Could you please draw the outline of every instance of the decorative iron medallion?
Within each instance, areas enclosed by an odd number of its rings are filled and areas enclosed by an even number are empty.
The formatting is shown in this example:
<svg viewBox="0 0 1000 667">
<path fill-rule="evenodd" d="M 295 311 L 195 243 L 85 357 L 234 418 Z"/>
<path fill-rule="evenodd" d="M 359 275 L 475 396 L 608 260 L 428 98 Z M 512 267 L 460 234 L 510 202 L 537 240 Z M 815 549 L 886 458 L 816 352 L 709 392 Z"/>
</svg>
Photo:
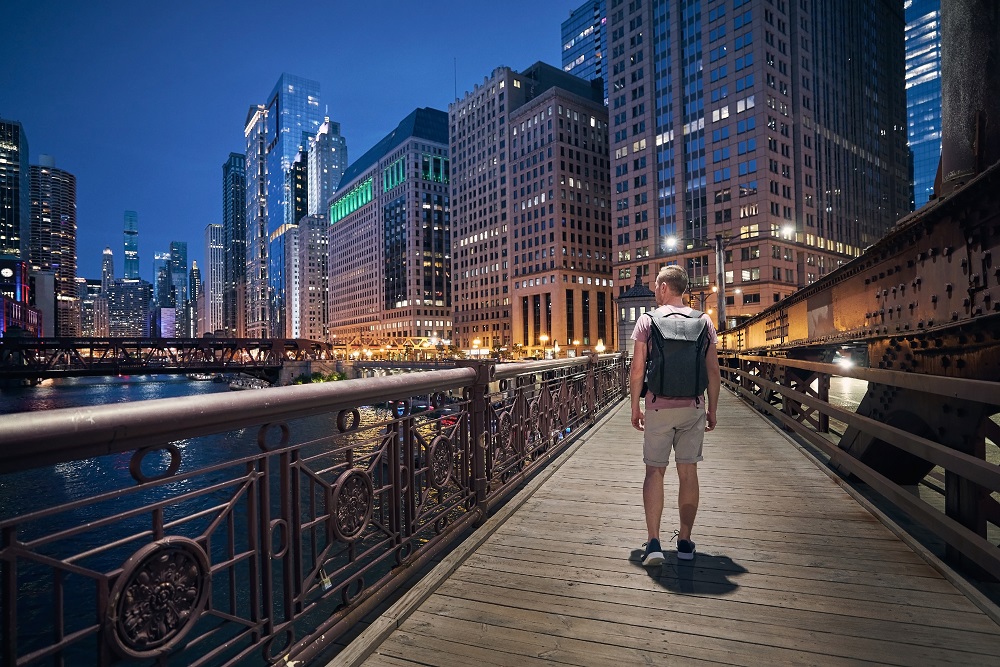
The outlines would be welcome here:
<svg viewBox="0 0 1000 667">
<path fill-rule="evenodd" d="M 453 467 L 453 452 L 451 440 L 442 436 L 437 436 L 431 443 L 428 453 L 428 463 L 430 471 L 430 484 L 435 490 L 440 490 L 450 481 Z"/>
<path fill-rule="evenodd" d="M 497 426 L 497 430 L 495 438 L 495 449 L 501 451 L 505 451 L 511 446 L 512 422 L 512 418 L 509 411 L 505 411 L 500 416 Z"/>
<path fill-rule="evenodd" d="M 332 490 L 332 498 L 331 517 L 335 534 L 338 539 L 349 542 L 359 537 L 369 523 L 373 510 L 374 495 L 372 478 L 364 470 L 353 468 L 342 473 L 338 478 Z"/>
<path fill-rule="evenodd" d="M 194 540 L 172 535 L 142 547 L 126 561 L 111 591 L 105 620 L 109 642 L 120 655 L 136 658 L 155 658 L 173 650 L 198 620 L 209 598 L 211 581 L 209 559 L 203 550 Z"/>
</svg>

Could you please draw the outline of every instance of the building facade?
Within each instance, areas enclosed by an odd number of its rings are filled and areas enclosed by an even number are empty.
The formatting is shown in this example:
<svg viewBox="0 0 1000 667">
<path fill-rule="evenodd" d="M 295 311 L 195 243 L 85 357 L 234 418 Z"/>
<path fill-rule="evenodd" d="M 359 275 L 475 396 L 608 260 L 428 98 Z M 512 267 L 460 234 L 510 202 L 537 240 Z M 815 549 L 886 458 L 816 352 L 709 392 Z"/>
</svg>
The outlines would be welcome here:
<svg viewBox="0 0 1000 667">
<path fill-rule="evenodd" d="M 227 336 L 242 337 L 246 336 L 247 224 L 247 185 L 246 158 L 245 154 L 231 153 L 223 167 L 223 240 L 225 256 L 222 299 L 222 319 L 219 327 Z"/>
<path fill-rule="evenodd" d="M 0 257 L 28 260 L 28 245 L 30 237 L 30 181 L 28 140 L 20 122 L 0 118 Z"/>
<path fill-rule="evenodd" d="M 33 271 L 52 272 L 54 292 L 51 302 L 55 308 L 52 314 L 53 330 L 46 335 L 59 336 L 79 336 L 81 329 L 78 290 L 76 281 L 77 261 L 76 179 L 74 175 L 55 167 L 55 161 L 51 156 L 43 155 L 39 159 L 40 165 L 30 165 L 30 246 L 29 259 Z"/>
<path fill-rule="evenodd" d="M 885 234 L 909 208 L 901 3 L 888 0 L 853 0 L 841 4 L 808 0 L 748 0 L 734 3 L 681 0 L 677 2 L 608 0 L 612 181 L 615 202 L 616 278 L 623 289 L 639 276 L 647 284 L 666 263 L 681 263 L 691 276 L 693 305 L 712 309 L 712 286 L 723 290 L 729 323 L 754 314 L 836 268 Z"/>
<path fill-rule="evenodd" d="M 107 313 L 104 312 L 103 333 L 97 333 L 101 328 L 101 316 L 98 311 L 98 301 L 103 294 L 102 280 L 78 278 L 77 282 L 80 311 L 81 328 L 80 335 L 84 337 L 107 337 Z M 106 299 L 104 305 L 106 309 Z"/>
<path fill-rule="evenodd" d="M 326 215 L 330 201 L 339 186 L 342 177 L 348 165 L 348 153 L 346 139 L 341 135 L 340 124 L 326 117 L 314 136 L 309 141 L 307 158 L 308 162 L 308 214 L 313 215 Z"/>
<path fill-rule="evenodd" d="M 214 224 L 208 224 L 205 230 L 205 250 L 206 268 L 205 293 L 204 297 L 205 307 L 202 316 L 204 320 L 203 329 L 208 332 L 214 333 L 225 330 L 223 324 L 225 280 L 226 250 L 224 243 L 224 230 L 222 225 Z"/>
<path fill-rule="evenodd" d="M 267 338 L 270 334 L 272 317 L 270 313 L 271 305 L 268 270 L 267 168 L 267 108 L 261 104 L 250 109 L 245 127 L 246 151 L 245 192 L 246 256 L 244 274 L 246 279 L 245 336 L 252 338 Z"/>
<path fill-rule="evenodd" d="M 139 279 L 138 229 L 138 217 L 136 211 L 124 211 L 124 278 L 134 280 Z"/>
<path fill-rule="evenodd" d="M 568 350 L 574 340 L 580 341 L 573 353 L 613 338 L 611 253 L 607 117 L 602 105 L 603 89 L 599 82 L 587 82 L 541 62 L 519 73 L 502 66 L 450 107 L 451 195 L 456 345 L 476 355 L 476 350 L 512 351 L 522 347 L 531 354 L 551 354 L 558 339 Z"/>
<path fill-rule="evenodd" d="M 106 292 L 109 290 L 115 279 L 113 252 L 110 247 L 106 247 L 103 252 L 102 259 L 102 289 Z"/>
<path fill-rule="evenodd" d="M 141 337 L 145 338 L 150 336 L 150 306 L 152 294 L 151 284 L 143 280 L 125 279 L 114 280 L 107 297 L 108 305 L 108 320 L 109 336 L 114 338 L 133 337 Z"/>
<path fill-rule="evenodd" d="M 176 337 L 190 337 L 192 333 L 192 324 L 190 302 L 191 295 L 189 286 L 187 242 L 176 242 L 170 242 L 170 255 L 169 266 L 171 303 L 166 305 L 175 307 Z"/>
<path fill-rule="evenodd" d="M 185 333 L 185 337 L 199 337 L 203 332 L 199 324 L 203 318 L 200 309 L 203 299 L 203 283 L 200 269 L 197 264 L 197 260 L 192 260 L 188 278 L 188 282 L 189 296 L 187 302 L 187 330 Z"/>
<path fill-rule="evenodd" d="M 941 27 L 940 22 L 941 0 L 904 0 L 905 22 L 907 122 L 909 142 L 913 163 L 913 203 L 915 209 L 925 205 L 934 194 L 934 184 L 941 155 L 942 128 L 941 87 Z"/>
<path fill-rule="evenodd" d="M 329 211 L 330 338 L 356 351 L 387 346 L 405 354 L 452 339 L 451 281 L 449 259 L 451 253 L 449 189 L 448 122 L 445 112 L 423 107 L 410 114 L 391 132 L 347 169 Z"/>
<path fill-rule="evenodd" d="M 562 44 L 562 66 L 564 71 L 580 78 L 588 80 L 603 79 L 604 105 L 608 102 L 607 73 L 604 66 L 607 58 L 607 33 L 606 8 L 607 0 L 587 0 L 583 5 L 572 11 L 569 18 L 561 24 Z"/>
<path fill-rule="evenodd" d="M 329 271 L 329 227 L 327 215 L 307 215 L 300 220 L 297 229 L 297 236 L 299 288 L 296 293 L 299 301 L 300 325 L 298 337 L 305 339 L 319 341 L 332 341 L 330 334 Z"/>
</svg>

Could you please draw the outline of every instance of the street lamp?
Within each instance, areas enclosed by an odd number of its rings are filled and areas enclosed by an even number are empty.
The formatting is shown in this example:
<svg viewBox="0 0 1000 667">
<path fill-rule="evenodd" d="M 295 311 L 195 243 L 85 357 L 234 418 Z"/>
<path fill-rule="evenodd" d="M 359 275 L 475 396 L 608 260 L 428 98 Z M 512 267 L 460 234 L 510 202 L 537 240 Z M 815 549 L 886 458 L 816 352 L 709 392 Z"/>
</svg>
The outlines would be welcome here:
<svg viewBox="0 0 1000 667">
<path fill-rule="evenodd" d="M 480 354 L 480 349 L 481 341 L 479 338 L 475 338 L 472 343 L 473 347 L 473 353 L 477 360 Z"/>
<path fill-rule="evenodd" d="M 603 354 L 605 350 L 605 346 L 603 342 L 603 339 L 599 338 L 596 345 L 594 349 L 597 354 Z"/>
<path fill-rule="evenodd" d="M 579 351 L 580 341 L 577 339 L 573 339 L 572 343 L 575 349 L 574 354 L 574 356 L 579 356 Z"/>
<path fill-rule="evenodd" d="M 554 347 L 553 345 L 554 354 L 553 358 L 558 358 L 558 355 L 560 351 L 560 347 L 557 340 L 554 340 Z"/>
<path fill-rule="evenodd" d="M 546 353 L 546 346 L 549 338 L 545 333 L 539 335 L 539 342 L 541 343 L 543 355 L 544 360 Z"/>
</svg>

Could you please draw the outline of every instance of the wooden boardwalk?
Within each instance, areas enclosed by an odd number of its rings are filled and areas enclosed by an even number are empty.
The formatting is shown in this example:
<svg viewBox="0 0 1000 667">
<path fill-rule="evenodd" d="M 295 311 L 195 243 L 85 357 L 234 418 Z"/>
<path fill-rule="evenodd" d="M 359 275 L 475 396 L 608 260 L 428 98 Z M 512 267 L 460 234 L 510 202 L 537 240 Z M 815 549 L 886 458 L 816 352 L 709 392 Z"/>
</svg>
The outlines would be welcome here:
<svg viewBox="0 0 1000 667">
<path fill-rule="evenodd" d="M 679 564 L 671 548 L 662 567 L 646 569 L 637 561 L 645 534 L 641 502 L 641 436 L 630 427 L 628 403 L 621 404 L 543 484 L 440 584 L 410 600 L 410 608 L 388 620 L 396 630 L 366 647 L 376 633 L 366 632 L 334 662 L 368 654 L 367 666 L 570 665 L 649 665 L 675 664 L 774 665 L 783 664 L 1000 665 L 1000 626 L 973 601 L 895 535 L 802 452 L 745 405 L 723 391 L 719 428 L 707 436 L 704 462 L 700 464 L 701 504 L 693 535 L 698 553 L 693 563 Z M 676 526 L 676 477 L 669 469 L 663 533 L 667 538 Z"/>
</svg>

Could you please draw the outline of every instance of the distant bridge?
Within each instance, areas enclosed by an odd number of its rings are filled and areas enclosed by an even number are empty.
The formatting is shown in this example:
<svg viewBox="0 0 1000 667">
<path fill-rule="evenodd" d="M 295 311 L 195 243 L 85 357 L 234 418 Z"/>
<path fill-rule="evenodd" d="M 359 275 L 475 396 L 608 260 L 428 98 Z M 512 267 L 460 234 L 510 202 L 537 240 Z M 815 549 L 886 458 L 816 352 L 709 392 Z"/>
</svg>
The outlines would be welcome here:
<svg viewBox="0 0 1000 667">
<path fill-rule="evenodd" d="M 327 343 L 300 339 L 251 339 L 217 338 L 181 339 L 147 338 L 0 338 L 0 380 L 9 380 L 85 376 L 240 372 L 261 377 L 274 377 L 285 362 L 334 359 L 333 346 Z"/>
</svg>

